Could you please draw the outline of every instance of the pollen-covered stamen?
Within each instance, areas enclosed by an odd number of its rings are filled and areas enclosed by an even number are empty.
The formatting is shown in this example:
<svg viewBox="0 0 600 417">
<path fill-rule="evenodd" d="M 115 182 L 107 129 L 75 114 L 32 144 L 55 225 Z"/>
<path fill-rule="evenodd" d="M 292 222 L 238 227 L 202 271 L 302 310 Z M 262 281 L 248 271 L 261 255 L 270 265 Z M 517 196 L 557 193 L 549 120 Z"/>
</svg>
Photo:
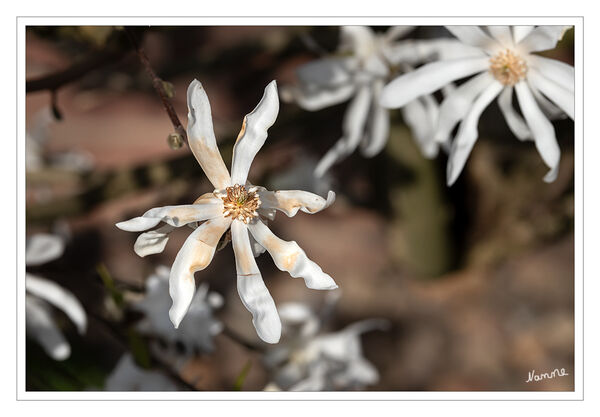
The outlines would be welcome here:
<svg viewBox="0 0 600 417">
<path fill-rule="evenodd" d="M 223 214 L 226 218 L 230 216 L 234 219 L 237 219 L 247 224 L 250 220 L 258 215 L 257 211 L 260 206 L 261 202 L 257 193 L 256 194 L 257 188 L 253 187 L 248 190 L 243 186 L 238 184 L 226 188 L 226 195 L 221 197 L 224 207 Z"/>
<path fill-rule="evenodd" d="M 528 68 L 526 61 L 519 55 L 508 49 L 500 52 L 490 59 L 490 71 L 495 78 L 504 85 L 508 86 L 512 86 L 525 78 Z"/>
</svg>

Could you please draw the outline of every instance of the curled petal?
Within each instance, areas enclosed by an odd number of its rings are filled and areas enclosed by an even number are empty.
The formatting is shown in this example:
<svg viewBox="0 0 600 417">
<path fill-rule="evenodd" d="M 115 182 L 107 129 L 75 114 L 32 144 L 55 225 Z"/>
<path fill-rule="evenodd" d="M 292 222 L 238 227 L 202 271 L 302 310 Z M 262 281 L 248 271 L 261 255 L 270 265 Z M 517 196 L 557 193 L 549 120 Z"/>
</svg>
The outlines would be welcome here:
<svg viewBox="0 0 600 417">
<path fill-rule="evenodd" d="M 25 285 L 27 292 L 40 298 L 48 302 L 64 312 L 76 326 L 79 333 L 82 334 L 85 332 L 87 325 L 87 316 L 81 304 L 75 296 L 69 291 L 63 288 L 54 282 L 30 274 L 26 274 Z"/>
<path fill-rule="evenodd" d="M 560 26 L 557 25 L 553 26 L 539 26 L 535 28 L 525 37 L 518 44 L 519 49 L 524 53 L 548 50 L 555 48 L 557 43 L 561 40 L 564 34 L 572 26 Z"/>
<path fill-rule="evenodd" d="M 448 186 L 452 185 L 456 180 L 460 174 L 464 166 L 474 144 L 478 137 L 477 126 L 481 113 L 502 90 L 503 85 L 498 82 L 494 82 L 487 87 L 475 101 L 472 107 L 461 124 L 458 132 L 452 146 L 448 161 L 447 170 L 447 180 Z"/>
<path fill-rule="evenodd" d="M 447 29 L 457 38 L 465 44 L 480 48 L 488 52 L 493 53 L 498 50 L 501 46 L 497 41 L 489 36 L 478 26 L 464 26 L 459 25 L 455 26 L 446 26 Z"/>
<path fill-rule="evenodd" d="M 403 106 L 407 103 L 422 95 L 432 93 L 455 80 L 486 70 L 489 64 L 489 59 L 486 57 L 477 57 L 435 62 L 422 66 L 416 70 L 403 75 L 395 79 L 383 89 L 380 101 L 383 106 L 387 108 L 398 108 Z"/>
<path fill-rule="evenodd" d="M 304 252 L 295 241 L 288 242 L 281 239 L 274 235 L 268 227 L 259 220 L 248 225 L 248 229 L 257 242 L 263 246 L 270 254 L 276 265 L 280 270 L 289 272 L 292 277 L 296 278 L 300 277 L 304 279 L 307 287 L 313 289 L 326 290 L 333 289 L 338 287 L 332 278 L 327 274 L 314 262 L 309 259 Z"/>
<path fill-rule="evenodd" d="M 233 156 L 231 178 L 232 184 L 245 184 L 251 163 L 257 153 L 263 145 L 267 137 L 267 130 L 272 126 L 276 119 L 279 111 L 279 102 L 276 83 L 274 79 L 266 86 L 263 97 L 254 110 L 245 116 L 240 133 L 233 149 Z"/>
<path fill-rule="evenodd" d="M 246 308 L 253 316 L 253 323 L 260 338 L 267 343 L 277 343 L 281 335 L 281 324 L 274 301 L 264 283 L 255 261 L 250 244 L 248 232 L 246 225 L 238 220 L 234 220 L 231 225 L 232 235 L 232 243 L 236 261 L 237 279 L 237 285 L 238 293 L 242 302 Z"/>
<path fill-rule="evenodd" d="M 219 240 L 231 223 L 231 218 L 216 217 L 204 223 L 191 233 L 178 253 L 172 267 L 169 279 L 169 293 L 173 301 L 173 305 L 169 311 L 169 316 L 173 325 L 177 328 L 187 312 L 194 295 L 195 289 L 194 272 L 205 269 L 210 263 L 212 259 Z"/>
<path fill-rule="evenodd" d="M 67 359 L 70 355 L 71 351 L 70 346 L 60 330 L 52 320 L 50 306 L 41 300 L 31 296 L 26 296 L 26 331 L 28 335 L 36 340 L 43 348 L 46 353 L 55 360 L 60 361 Z"/>
<path fill-rule="evenodd" d="M 513 91 L 513 87 L 510 86 L 506 86 L 498 98 L 498 104 L 510 129 L 520 141 L 532 138 L 532 134 L 524 120 L 515 110 L 512 103 Z"/>
<path fill-rule="evenodd" d="M 574 93 L 564 88 L 560 85 L 550 80 L 533 68 L 530 68 L 528 72 L 527 80 L 531 85 L 545 95 L 559 107 L 572 119 L 574 119 L 574 108 L 575 102 L 574 97 Z"/>
<path fill-rule="evenodd" d="M 170 232 L 175 228 L 167 224 L 157 229 L 141 234 L 137 239 L 134 245 L 134 250 L 138 256 L 143 257 L 153 254 L 162 253 L 168 241 Z"/>
<path fill-rule="evenodd" d="M 563 88 L 574 93 L 575 86 L 574 75 L 574 67 L 560 61 L 535 55 L 529 55 L 528 60 L 532 67 L 537 69 L 541 75 L 554 82 Z"/>
<path fill-rule="evenodd" d="M 63 254 L 65 246 L 64 241 L 59 236 L 48 234 L 36 234 L 27 238 L 26 241 L 25 262 L 27 266 L 37 266 L 49 262 L 58 258 Z"/>
<path fill-rule="evenodd" d="M 558 174 L 560 158 L 560 151 L 552 124 L 544 115 L 536 103 L 531 91 L 526 83 L 523 81 L 515 85 L 518 101 L 526 121 L 532 133 L 538 151 L 544 162 L 550 169 L 544 178 L 544 182 L 551 182 L 555 180 Z"/>
<path fill-rule="evenodd" d="M 188 123 L 187 130 L 189 145 L 196 158 L 210 181 L 216 189 L 223 189 L 230 185 L 230 176 L 219 151 L 213 129 L 211 110 L 210 103 L 201 83 L 197 80 L 193 80 L 190 84 L 187 91 L 188 117 Z"/>
<path fill-rule="evenodd" d="M 258 192 L 262 205 L 261 207 L 267 208 L 272 208 L 283 212 L 289 217 L 295 216 L 298 210 L 310 214 L 314 214 L 330 206 L 335 200 L 335 192 L 329 191 L 326 199 L 310 192 L 298 190 L 284 190 L 274 191 L 259 190 Z"/>
</svg>

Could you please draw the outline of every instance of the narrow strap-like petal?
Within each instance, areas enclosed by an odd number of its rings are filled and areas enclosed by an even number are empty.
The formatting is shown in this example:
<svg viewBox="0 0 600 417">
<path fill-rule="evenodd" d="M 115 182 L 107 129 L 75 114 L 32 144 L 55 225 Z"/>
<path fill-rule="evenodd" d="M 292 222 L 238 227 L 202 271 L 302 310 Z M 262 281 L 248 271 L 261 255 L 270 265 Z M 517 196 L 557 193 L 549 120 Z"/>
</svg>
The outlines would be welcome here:
<svg viewBox="0 0 600 417">
<path fill-rule="evenodd" d="M 173 325 L 177 328 L 187 312 L 194 295 L 195 289 L 194 273 L 204 269 L 209 265 L 214 255 L 215 250 L 220 238 L 227 229 L 231 223 L 231 218 L 224 218 L 221 216 L 207 221 L 194 230 L 186 240 L 176 257 L 172 267 L 169 279 L 169 293 L 173 301 L 173 305 L 169 311 L 169 316 Z"/>
<path fill-rule="evenodd" d="M 299 210 L 305 213 L 314 214 L 330 206 L 335 200 L 335 192 L 329 191 L 326 200 L 318 195 L 306 191 L 298 190 L 283 190 L 275 191 L 259 190 L 258 192 L 261 203 L 261 208 L 272 208 L 283 212 L 289 217 L 294 217 Z"/>
<path fill-rule="evenodd" d="M 279 110 L 279 101 L 276 82 L 273 80 L 266 86 L 263 97 L 254 110 L 245 116 L 240 133 L 233 149 L 233 157 L 231 173 L 231 180 L 232 184 L 237 184 L 244 185 L 246 181 L 251 164 L 255 156 L 263 145 L 267 137 L 267 131 L 274 123 L 277 117 Z"/>
<path fill-rule="evenodd" d="M 435 62 L 423 66 L 412 72 L 410 72 L 397 78 L 387 85 L 383 89 L 380 101 L 383 106 L 387 108 L 398 108 L 403 106 L 407 103 L 422 95 L 432 93 L 436 91 L 455 80 L 465 77 L 484 70 L 489 66 L 489 57 L 478 57 Z"/>
<path fill-rule="evenodd" d="M 512 26 L 513 38 L 515 44 L 519 43 L 534 29 L 534 25 L 514 25 L 516 26 Z"/>
<path fill-rule="evenodd" d="M 417 26 L 400 25 L 402 26 L 392 26 L 386 31 L 384 36 L 386 41 L 391 42 L 395 41 L 400 38 L 415 30 Z"/>
<path fill-rule="evenodd" d="M 134 250 L 138 256 L 143 257 L 153 254 L 162 253 L 168 241 L 170 232 L 176 228 L 167 224 L 155 230 L 149 231 L 139 235 L 134 245 Z"/>
<path fill-rule="evenodd" d="M 569 91 L 574 92 L 575 86 L 574 71 L 574 67 L 563 62 L 553 59 L 551 59 L 535 55 L 530 55 L 527 59 L 531 66 L 535 68 L 545 77 L 561 86 Z"/>
<path fill-rule="evenodd" d="M 187 133 L 190 147 L 197 160 L 215 189 L 223 189 L 230 185 L 230 177 L 217 145 L 213 127 L 210 103 L 202 85 L 199 81 L 195 80 L 190 83 L 187 91 L 188 119 Z"/>
<path fill-rule="evenodd" d="M 455 39 L 443 38 L 438 39 L 414 40 L 407 40 L 382 47 L 382 52 L 386 59 L 392 64 L 397 65 L 401 63 L 415 65 L 435 60 L 450 60 L 455 59 L 488 56 L 481 49 L 465 44 Z"/>
<path fill-rule="evenodd" d="M 329 57 L 313 61 L 299 67 L 296 72 L 299 82 L 304 86 L 318 87 L 323 88 L 335 88 L 350 83 L 352 79 L 352 73 L 357 69 L 358 64 L 355 58 L 349 57 Z"/>
<path fill-rule="evenodd" d="M 478 47 L 490 53 L 493 53 L 498 50 L 501 46 L 497 41 L 489 36 L 478 26 L 465 26 L 458 25 L 454 26 L 445 26 L 454 36 L 467 45 Z"/>
<path fill-rule="evenodd" d="M 333 279 L 327 274 L 314 262 L 309 259 L 304 252 L 295 241 L 285 241 L 274 235 L 268 227 L 259 220 L 249 224 L 248 228 L 253 237 L 269 252 L 276 265 L 280 270 L 289 272 L 292 277 L 297 278 L 303 278 L 307 287 L 312 289 L 325 290 L 334 289 L 338 287 Z"/>
<path fill-rule="evenodd" d="M 514 46 L 513 38 L 510 26 L 500 25 L 495 25 L 491 26 L 487 26 L 487 28 L 492 37 L 498 41 L 502 46 L 506 48 L 510 48 Z"/>
<path fill-rule="evenodd" d="M 560 158 L 560 151 L 552 124 L 544 115 L 537 104 L 526 82 L 523 81 L 515 85 L 517 96 L 521 109 L 534 138 L 537 149 L 544 162 L 550 169 L 544 178 L 544 181 L 551 182 L 555 180 L 558 174 Z"/>
<path fill-rule="evenodd" d="M 25 262 L 27 266 L 35 266 L 43 264 L 59 258 L 63 254 L 65 246 L 63 239 L 58 236 L 49 234 L 36 234 L 26 238 Z"/>
<path fill-rule="evenodd" d="M 25 285 L 27 292 L 44 300 L 55 306 L 66 314 L 76 326 L 79 333 L 82 334 L 86 331 L 87 323 L 87 317 L 84 308 L 76 297 L 69 291 L 52 281 L 30 274 L 26 274 Z"/>
<path fill-rule="evenodd" d="M 545 95 L 559 107 L 572 119 L 574 119 L 574 107 L 575 103 L 574 96 L 574 92 L 567 90 L 555 82 L 550 80 L 533 68 L 529 69 L 527 79 L 530 84 Z"/>
<path fill-rule="evenodd" d="M 259 337 L 264 341 L 268 343 L 277 343 L 281 335 L 281 322 L 274 302 L 268 290 L 265 285 L 252 253 L 247 226 L 238 220 L 234 220 L 231 225 L 232 235 L 232 243 L 236 261 L 237 279 L 237 287 L 238 293 L 243 304 L 253 317 L 252 321 Z"/>
<path fill-rule="evenodd" d="M 568 117 L 566 113 L 561 109 L 544 96 L 537 88 L 530 83 L 529 86 L 540 108 L 546 116 L 551 120 L 560 119 L 564 119 Z"/>
<path fill-rule="evenodd" d="M 452 185 L 456 180 L 460 174 L 472 149 L 478 137 L 477 127 L 480 116 L 483 111 L 501 91 L 504 86 L 498 82 L 494 82 L 487 87 L 475 101 L 465 118 L 461 123 L 456 137 L 452 145 L 451 151 L 448 159 L 447 172 L 447 180 L 448 186 Z"/>
<path fill-rule="evenodd" d="M 517 113 L 513 106 L 512 100 L 513 96 L 513 86 L 506 86 L 498 98 L 498 104 L 510 129 L 520 141 L 532 139 L 532 134 L 522 117 Z"/>
<path fill-rule="evenodd" d="M 389 138 L 390 126 L 390 118 L 388 109 L 385 108 L 380 105 L 377 98 L 375 98 L 371 106 L 371 108 L 368 129 L 361 145 L 361 149 L 362 155 L 368 158 L 375 156 L 384 148 Z M 382 83 L 380 88 L 382 88 Z"/>
<path fill-rule="evenodd" d="M 25 305 L 26 311 L 26 330 L 27 334 L 38 342 L 47 354 L 55 360 L 60 361 L 67 359 L 70 355 L 71 349 L 67 341 L 57 326 L 52 319 L 50 306 L 43 301 L 31 296 L 26 296 L 26 301 Z"/>
<path fill-rule="evenodd" d="M 518 43 L 518 47 L 521 52 L 526 53 L 539 51 L 543 51 L 555 48 L 557 43 L 571 26 L 561 26 L 556 25 L 552 26 L 539 26 L 535 28 L 525 37 Z"/>
<path fill-rule="evenodd" d="M 355 84 L 346 84 L 330 88 L 314 88 L 310 89 L 299 87 L 293 87 L 282 90 L 282 100 L 293 101 L 302 108 L 309 111 L 316 111 L 347 101 L 355 91 Z"/>
<path fill-rule="evenodd" d="M 156 226 L 162 221 L 174 227 L 180 227 L 189 223 L 207 220 L 219 216 L 223 211 L 222 200 L 213 196 L 213 198 L 202 200 L 195 204 L 174 206 L 169 206 L 154 208 L 149 210 L 141 216 L 122 222 L 115 224 L 120 229 L 126 231 L 135 232 L 147 230 Z"/>
</svg>

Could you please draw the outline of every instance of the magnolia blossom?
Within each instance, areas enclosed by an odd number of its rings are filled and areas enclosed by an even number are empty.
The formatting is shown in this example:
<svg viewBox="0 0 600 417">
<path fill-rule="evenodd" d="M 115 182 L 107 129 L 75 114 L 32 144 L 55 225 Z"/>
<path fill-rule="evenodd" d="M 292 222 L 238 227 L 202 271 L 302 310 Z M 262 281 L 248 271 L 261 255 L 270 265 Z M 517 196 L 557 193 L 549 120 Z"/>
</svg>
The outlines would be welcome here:
<svg viewBox="0 0 600 417">
<path fill-rule="evenodd" d="M 70 355 L 71 347 L 52 317 L 53 313 L 52 306 L 62 310 L 72 321 L 81 335 L 85 332 L 87 325 L 87 317 L 81 304 L 74 295 L 54 282 L 27 272 L 25 276 L 26 298 L 26 333 L 38 342 L 50 357 L 56 360 L 66 360 Z M 46 234 L 37 234 L 26 239 L 25 266 L 38 266 L 59 258 L 64 250 L 64 242 L 58 236 Z"/>
<path fill-rule="evenodd" d="M 169 292 L 173 301 L 169 316 L 174 326 L 178 327 L 188 310 L 195 291 L 194 272 L 205 269 L 209 265 L 221 236 L 230 228 L 237 272 L 237 287 L 242 303 L 252 313 L 254 325 L 260 338 L 269 343 L 278 343 L 281 331 L 281 323 L 273 300 L 264 283 L 253 255 L 268 251 L 279 269 L 290 273 L 291 277 L 302 277 L 310 289 L 333 289 L 337 287 L 333 279 L 308 257 L 295 241 L 283 241 L 273 234 L 262 219 L 274 219 L 276 209 L 292 218 L 299 210 L 311 214 L 321 211 L 334 202 L 335 194 L 330 191 L 326 199 L 308 192 L 294 190 L 270 191 L 263 187 L 254 186 L 247 181 L 250 165 L 267 138 L 267 130 L 275 121 L 280 107 L 275 80 L 268 84 L 261 100 L 254 110 L 244 118 L 241 130 L 233 149 L 231 176 L 219 152 L 213 130 L 210 104 L 201 83 L 195 80 L 189 86 L 187 94 L 189 114 L 187 132 L 190 147 L 203 170 L 215 188 L 214 192 L 202 195 L 193 204 L 153 208 L 140 217 L 116 224 L 121 229 L 127 231 L 145 231 L 164 223 L 160 228 L 141 234 L 133 247 L 139 256 L 162 252 L 167 242 L 169 233 L 176 227 L 202 222 L 190 235 L 177 255 L 171 270 L 169 281 Z"/>
<path fill-rule="evenodd" d="M 374 319 L 355 323 L 338 332 L 328 333 L 321 333 L 322 320 L 307 306 L 300 303 L 288 303 L 281 306 L 279 311 L 283 324 L 283 338 L 281 343 L 266 353 L 264 359 L 266 365 L 274 371 L 273 380 L 264 390 L 312 391 L 362 389 L 366 386 L 377 383 L 379 376 L 377 369 L 363 357 L 360 339 L 360 335 L 366 331 L 385 328 L 387 324 L 384 320 Z"/>
<path fill-rule="evenodd" d="M 146 281 L 146 294 L 143 300 L 135 304 L 133 308 L 144 313 L 146 317 L 138 323 L 137 329 L 142 333 L 155 335 L 171 343 L 181 342 L 189 353 L 197 350 L 208 352 L 214 349 L 213 337 L 222 331 L 222 323 L 213 317 L 213 310 L 223 305 L 223 298 L 217 293 L 208 291 L 208 284 L 204 283 L 200 285 L 191 302 L 187 314 L 180 324 L 178 329 L 174 328 L 168 317 L 168 312 L 171 305 L 171 300 L 168 293 L 170 269 L 165 266 L 159 266 L 154 273 Z"/>
<path fill-rule="evenodd" d="M 482 111 L 497 97 L 499 106 L 510 129 L 521 140 L 533 140 L 543 161 L 550 169 L 543 180 L 550 183 L 557 178 L 560 154 L 553 126 L 549 120 L 565 113 L 573 120 L 574 114 L 574 69 L 570 65 L 534 54 L 554 48 L 569 26 L 490 26 L 484 29 L 476 26 L 449 26 L 448 30 L 462 42 L 479 49 L 479 56 L 459 59 L 443 60 L 425 65 L 410 73 L 400 76 L 383 88 L 381 103 L 386 108 L 396 108 L 405 106 L 417 97 L 429 94 L 458 79 L 477 74 L 446 97 L 440 108 L 435 140 L 444 141 L 456 124 L 460 122 L 458 132 L 453 141 L 447 168 L 448 186 L 454 183 L 462 170 L 474 144 L 478 137 L 477 126 Z M 515 90 L 522 116 L 513 108 L 513 90 Z"/>
<path fill-rule="evenodd" d="M 131 354 L 127 353 L 122 356 L 113 370 L 108 376 L 105 382 L 105 391 L 177 391 L 178 389 L 173 381 L 159 371 L 149 370 L 143 369 L 136 365 L 135 361 Z"/>
<path fill-rule="evenodd" d="M 395 26 L 379 34 L 364 26 L 347 26 L 341 28 L 341 42 L 338 56 L 324 58 L 301 66 L 297 71 L 299 86 L 282 90 L 282 98 L 294 101 L 304 109 L 314 111 L 350 100 L 343 121 L 343 136 L 321 159 L 315 170 L 315 176 L 321 176 L 333 165 L 353 152 L 359 146 L 364 157 L 373 157 L 381 151 L 388 141 L 390 125 L 388 111 L 380 105 L 380 95 L 385 84 L 397 70 L 408 71 L 417 63 L 437 58 L 472 56 L 477 50 L 450 39 L 396 41 L 415 27 L 410 26 Z M 433 140 L 433 127 L 437 121 L 438 103 L 431 94 L 412 99 L 403 109 L 402 113 L 424 155 L 433 158 L 438 152 L 439 144 Z"/>
</svg>

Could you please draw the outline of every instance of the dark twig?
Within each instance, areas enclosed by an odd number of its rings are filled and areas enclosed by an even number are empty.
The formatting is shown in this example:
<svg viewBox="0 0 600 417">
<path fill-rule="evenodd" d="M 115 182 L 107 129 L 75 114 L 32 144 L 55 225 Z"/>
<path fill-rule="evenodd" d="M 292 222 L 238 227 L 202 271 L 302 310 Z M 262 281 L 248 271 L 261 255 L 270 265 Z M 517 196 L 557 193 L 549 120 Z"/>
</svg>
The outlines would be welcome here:
<svg viewBox="0 0 600 417">
<path fill-rule="evenodd" d="M 141 62 L 152 81 L 154 88 L 158 94 L 175 130 L 177 134 L 181 135 L 183 142 L 187 143 L 187 137 L 186 132 L 179 119 L 165 89 L 165 82 L 159 77 L 158 77 L 152 68 L 148 58 L 140 45 L 137 41 L 135 36 L 131 28 L 125 27 L 124 30 L 132 44 Z"/>
<path fill-rule="evenodd" d="M 260 346 L 248 341 L 230 328 L 225 324 L 221 333 L 226 336 L 235 342 L 249 350 L 261 353 L 264 353 L 265 350 L 264 347 Z"/>
</svg>

